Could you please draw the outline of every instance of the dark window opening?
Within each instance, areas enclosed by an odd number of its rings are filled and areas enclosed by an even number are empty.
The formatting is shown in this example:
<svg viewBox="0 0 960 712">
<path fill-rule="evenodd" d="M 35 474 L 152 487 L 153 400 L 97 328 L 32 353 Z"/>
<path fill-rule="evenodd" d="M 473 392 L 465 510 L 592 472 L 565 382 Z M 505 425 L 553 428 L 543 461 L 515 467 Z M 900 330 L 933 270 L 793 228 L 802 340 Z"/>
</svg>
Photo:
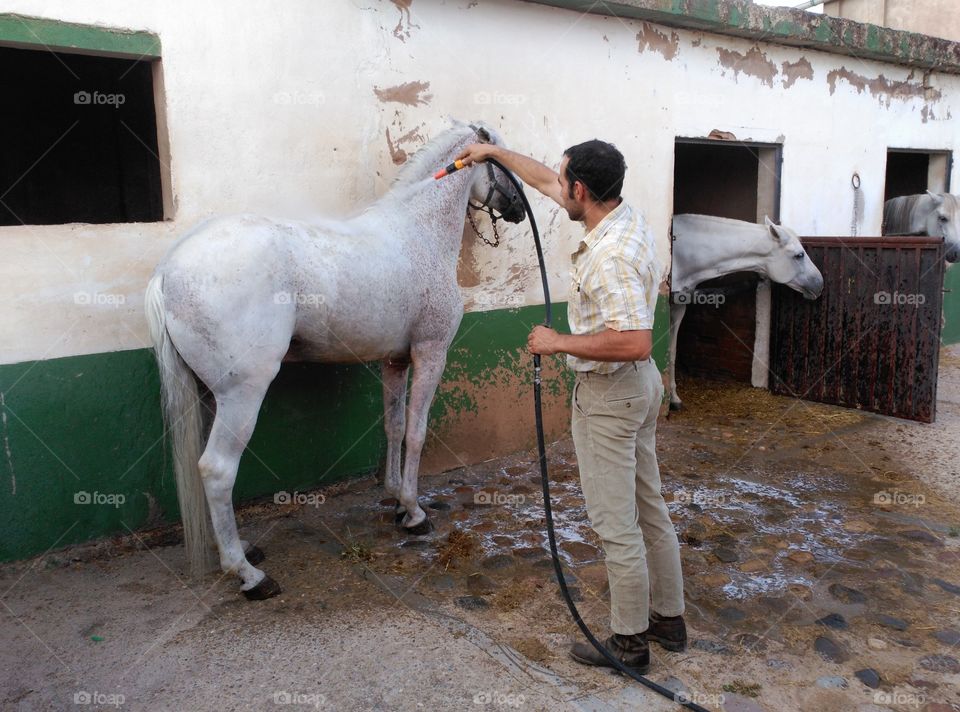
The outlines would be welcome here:
<svg viewBox="0 0 960 712">
<path fill-rule="evenodd" d="M 0 72 L 6 104 L 0 115 L 0 133 L 4 138 L 4 149 L 0 157 L 0 225 L 137 222 L 163 220 L 163 205 L 152 70 L 152 62 L 0 47 Z"/>
<path fill-rule="evenodd" d="M 889 200 L 896 197 L 921 193 L 927 190 L 930 161 L 930 154 L 918 152 L 888 152 L 884 201 Z"/>
<path fill-rule="evenodd" d="M 674 214 L 694 213 L 762 223 L 766 216 L 777 222 L 779 215 L 779 182 L 780 146 L 768 144 L 750 144 L 693 139 L 678 139 L 675 149 L 674 186 Z M 704 282 L 698 288 L 708 293 L 723 293 L 723 304 L 717 305 L 716 300 L 687 306 L 678 337 L 676 366 L 678 372 L 708 378 L 751 383 L 756 332 L 756 286 L 759 278 L 755 273 L 740 272 Z"/>
<path fill-rule="evenodd" d="M 950 173 L 952 169 L 952 154 L 948 151 L 926 151 L 910 149 L 889 149 L 887 155 L 884 201 L 901 196 L 919 194 L 928 190 L 938 193 L 950 192 Z"/>
<path fill-rule="evenodd" d="M 757 186 L 759 163 L 756 151 L 741 145 L 676 143 L 675 155 L 674 214 L 699 214 L 730 218 L 755 222 L 757 210 Z"/>
</svg>

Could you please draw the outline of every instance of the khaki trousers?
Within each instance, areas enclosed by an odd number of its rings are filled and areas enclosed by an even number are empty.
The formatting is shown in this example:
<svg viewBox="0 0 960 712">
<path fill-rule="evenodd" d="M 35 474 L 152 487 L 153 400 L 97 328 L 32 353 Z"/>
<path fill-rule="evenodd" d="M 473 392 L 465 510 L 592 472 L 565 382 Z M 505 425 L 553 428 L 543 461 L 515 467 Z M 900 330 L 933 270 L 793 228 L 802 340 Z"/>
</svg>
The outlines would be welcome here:
<svg viewBox="0 0 960 712">
<path fill-rule="evenodd" d="M 635 634 L 647 630 L 650 609 L 663 616 L 681 615 L 684 611 L 683 585 L 678 539 L 661 492 L 661 483 L 655 448 L 657 417 L 664 390 L 660 374 L 654 361 L 629 362 L 612 374 L 578 373 L 572 397 L 572 433 L 577 454 L 582 488 L 591 525 L 603 542 L 610 589 L 612 631 L 621 634 Z"/>
</svg>

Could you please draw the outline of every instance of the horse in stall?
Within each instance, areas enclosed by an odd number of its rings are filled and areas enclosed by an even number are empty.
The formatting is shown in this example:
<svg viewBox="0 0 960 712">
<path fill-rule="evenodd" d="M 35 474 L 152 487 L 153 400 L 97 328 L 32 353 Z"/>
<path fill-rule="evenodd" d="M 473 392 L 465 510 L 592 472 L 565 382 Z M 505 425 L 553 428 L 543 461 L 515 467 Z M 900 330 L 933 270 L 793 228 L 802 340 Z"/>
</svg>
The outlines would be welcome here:
<svg viewBox="0 0 960 712">
<path fill-rule="evenodd" d="M 808 257 L 795 231 L 775 224 L 767 218 L 764 225 L 718 217 L 690 214 L 674 215 L 672 226 L 673 251 L 671 275 L 670 339 L 669 360 L 670 384 L 670 410 L 680 410 L 683 404 L 677 394 L 675 371 L 678 334 L 687 307 L 701 282 L 738 272 L 750 271 L 802 293 L 805 298 L 816 299 L 821 294 L 824 282 L 821 273 Z"/>
<path fill-rule="evenodd" d="M 896 197 L 884 203 L 882 236 L 903 235 L 924 235 L 944 238 L 946 261 L 952 263 L 960 261 L 960 197 L 947 193 L 939 194 L 927 191 L 927 193 Z"/>
<path fill-rule="evenodd" d="M 211 526 L 222 571 L 239 575 L 244 596 L 254 601 L 280 594 L 280 586 L 256 566 L 264 555 L 239 538 L 231 497 L 240 459 L 254 429 L 264 395 L 284 360 L 327 362 L 381 362 L 387 443 L 385 490 L 398 499 L 398 520 L 405 531 L 420 536 L 433 528 L 417 499 L 418 468 L 427 430 L 428 413 L 464 310 L 456 273 L 466 209 L 473 199 L 515 224 L 525 217 L 520 197 L 506 175 L 489 164 L 435 181 L 432 174 L 472 142 L 504 143 L 493 129 L 456 122 L 418 151 L 400 172 L 388 192 L 363 212 L 347 220 L 286 220 L 251 214 L 217 217 L 201 223 L 177 241 L 159 264 L 145 292 L 145 310 L 160 369 L 165 422 L 172 435 L 175 472 L 187 554 L 194 574 L 203 574 L 211 552 Z M 216 411 L 205 445 L 197 380 L 212 394 Z M 405 461 L 401 464 L 401 444 L 405 437 Z M 408 375 L 413 367 L 407 404 Z"/>
</svg>

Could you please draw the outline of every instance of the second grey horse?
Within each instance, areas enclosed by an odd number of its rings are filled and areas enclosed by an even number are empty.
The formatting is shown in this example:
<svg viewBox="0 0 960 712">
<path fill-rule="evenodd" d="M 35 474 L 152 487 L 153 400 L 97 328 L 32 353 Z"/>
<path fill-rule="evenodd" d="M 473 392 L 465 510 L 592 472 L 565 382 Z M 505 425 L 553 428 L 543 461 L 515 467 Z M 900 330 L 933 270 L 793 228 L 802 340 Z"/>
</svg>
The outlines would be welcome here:
<svg viewBox="0 0 960 712">
<path fill-rule="evenodd" d="M 903 196 L 886 201 L 884 205 L 882 234 L 886 236 L 901 235 L 924 235 L 944 238 L 944 253 L 946 261 L 953 263 L 960 260 L 960 197 L 947 193 L 928 193 Z"/>
<path fill-rule="evenodd" d="M 823 277 L 805 251 L 796 233 L 767 219 L 763 225 L 725 218 L 692 214 L 674 215 L 672 226 L 673 244 L 673 258 L 671 274 L 670 349 L 669 360 L 671 410 L 681 410 L 682 404 L 677 394 L 675 368 L 678 333 L 688 304 L 695 303 L 696 287 L 702 282 L 736 272 L 755 272 L 777 283 L 783 284 L 801 293 L 808 299 L 816 299 L 823 290 Z"/>
</svg>

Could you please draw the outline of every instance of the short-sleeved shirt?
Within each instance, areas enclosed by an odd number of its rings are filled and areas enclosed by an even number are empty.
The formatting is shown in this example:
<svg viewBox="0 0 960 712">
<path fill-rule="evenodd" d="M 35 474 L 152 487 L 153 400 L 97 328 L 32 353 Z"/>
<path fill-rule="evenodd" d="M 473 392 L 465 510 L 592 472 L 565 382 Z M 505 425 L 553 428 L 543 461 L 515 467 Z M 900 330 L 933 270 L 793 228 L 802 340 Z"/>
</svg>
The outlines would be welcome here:
<svg viewBox="0 0 960 712">
<path fill-rule="evenodd" d="M 622 200 L 619 205 L 602 219 L 580 242 L 577 251 L 572 254 L 571 278 L 572 282 L 568 306 L 568 320 L 572 334 L 594 334 L 609 329 L 619 331 L 652 329 L 662 266 L 657 258 L 653 241 L 642 216 Z M 614 362 L 599 362 L 568 355 L 567 362 L 571 370 L 611 373 L 625 364 Z"/>
</svg>

